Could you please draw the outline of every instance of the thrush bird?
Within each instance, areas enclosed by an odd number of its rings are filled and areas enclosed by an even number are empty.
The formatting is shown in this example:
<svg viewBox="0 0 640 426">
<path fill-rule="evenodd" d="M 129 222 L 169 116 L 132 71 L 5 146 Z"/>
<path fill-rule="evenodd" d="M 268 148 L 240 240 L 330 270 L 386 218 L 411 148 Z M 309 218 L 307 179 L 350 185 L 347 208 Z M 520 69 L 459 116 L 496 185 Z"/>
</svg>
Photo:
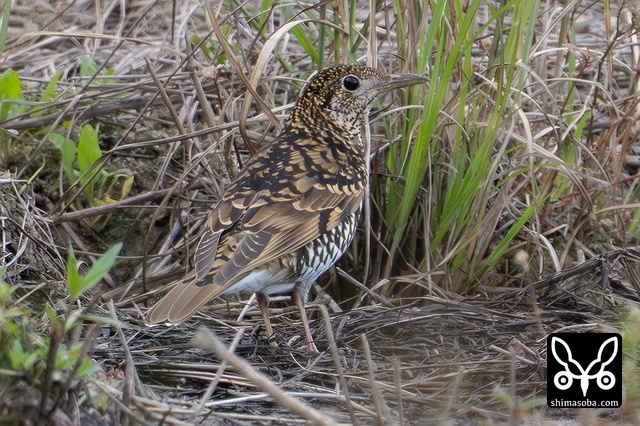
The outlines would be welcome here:
<svg viewBox="0 0 640 426">
<path fill-rule="evenodd" d="M 367 181 L 365 150 L 361 137 L 362 125 L 374 101 L 391 90 L 426 82 L 426 77 L 410 74 L 390 75 L 380 70 L 362 66 L 343 65 L 324 69 L 309 80 L 292 110 L 282 133 L 251 157 L 210 213 L 196 249 L 193 270 L 146 313 L 145 322 L 151 324 L 162 322 L 180 323 L 191 316 L 208 301 L 217 296 L 241 293 L 256 293 L 258 306 L 263 317 L 268 338 L 273 334 L 268 312 L 269 295 L 293 292 L 292 298 L 299 310 L 309 350 L 315 350 L 304 307 L 310 288 L 317 278 L 338 260 L 348 248 L 356 232 Z"/>
</svg>

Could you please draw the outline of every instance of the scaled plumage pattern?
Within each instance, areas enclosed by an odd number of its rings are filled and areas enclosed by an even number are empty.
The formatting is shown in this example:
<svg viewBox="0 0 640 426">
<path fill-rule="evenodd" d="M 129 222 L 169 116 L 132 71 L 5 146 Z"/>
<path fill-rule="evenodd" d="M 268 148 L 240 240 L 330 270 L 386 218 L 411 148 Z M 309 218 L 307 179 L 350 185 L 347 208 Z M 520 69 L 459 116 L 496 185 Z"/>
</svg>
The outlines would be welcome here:
<svg viewBox="0 0 640 426">
<path fill-rule="evenodd" d="M 339 259 L 352 241 L 359 219 L 367 178 L 367 171 L 364 146 L 360 136 L 363 123 L 374 101 L 391 90 L 426 82 L 426 77 L 409 74 L 388 75 L 382 71 L 362 66 L 343 65 L 325 69 L 310 79 L 293 109 L 282 133 L 252 156 L 214 207 L 206 223 L 206 229 L 196 249 L 194 269 L 146 313 L 145 322 L 149 324 L 164 322 L 179 323 L 187 319 L 215 296 L 239 293 L 255 293 L 269 337 L 272 333 L 267 307 L 269 295 L 293 292 L 293 299 L 299 308 L 309 349 L 315 350 L 304 309 L 304 305 L 310 288 L 317 278 Z"/>
</svg>

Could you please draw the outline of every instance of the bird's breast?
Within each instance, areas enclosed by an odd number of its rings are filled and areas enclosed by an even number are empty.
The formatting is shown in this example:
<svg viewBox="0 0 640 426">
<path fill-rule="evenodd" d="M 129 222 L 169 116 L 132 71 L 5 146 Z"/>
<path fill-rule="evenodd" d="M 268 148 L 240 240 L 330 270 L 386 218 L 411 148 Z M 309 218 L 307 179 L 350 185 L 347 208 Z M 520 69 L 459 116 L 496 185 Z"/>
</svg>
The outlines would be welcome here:
<svg viewBox="0 0 640 426">
<path fill-rule="evenodd" d="M 297 254 L 296 269 L 296 273 L 300 282 L 313 282 L 339 260 L 347 250 L 355 235 L 360 214 L 360 208 L 355 213 L 349 216 L 334 228 L 324 233 L 318 238 L 300 249 Z"/>
</svg>

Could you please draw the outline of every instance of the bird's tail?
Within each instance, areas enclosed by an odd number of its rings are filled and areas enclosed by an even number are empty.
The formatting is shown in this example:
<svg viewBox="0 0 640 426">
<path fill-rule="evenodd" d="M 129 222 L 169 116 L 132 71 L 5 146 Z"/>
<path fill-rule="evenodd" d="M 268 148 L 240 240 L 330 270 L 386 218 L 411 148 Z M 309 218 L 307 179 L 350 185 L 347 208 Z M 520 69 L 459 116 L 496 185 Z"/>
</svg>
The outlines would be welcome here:
<svg viewBox="0 0 640 426">
<path fill-rule="evenodd" d="M 204 279 L 197 280 L 193 272 L 183 279 L 177 282 L 173 289 L 152 307 L 146 313 L 144 320 L 147 325 L 163 322 L 169 322 L 175 324 L 181 323 L 189 318 L 201 307 L 210 300 L 218 295 L 224 290 L 224 286 L 217 285 L 211 282 L 210 275 L 205 276 Z"/>
</svg>

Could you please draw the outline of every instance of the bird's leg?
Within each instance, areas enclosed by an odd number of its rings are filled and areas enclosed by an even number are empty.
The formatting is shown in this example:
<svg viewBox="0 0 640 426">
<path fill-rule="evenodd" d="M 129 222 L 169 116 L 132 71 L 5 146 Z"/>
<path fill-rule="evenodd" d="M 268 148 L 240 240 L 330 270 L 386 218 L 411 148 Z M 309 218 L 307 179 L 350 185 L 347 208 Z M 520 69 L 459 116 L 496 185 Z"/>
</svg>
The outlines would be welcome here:
<svg viewBox="0 0 640 426">
<path fill-rule="evenodd" d="M 273 336 L 273 330 L 270 322 L 270 318 L 268 310 L 269 301 L 269 297 L 267 295 L 260 293 L 256 293 L 256 301 L 262 315 L 265 326 L 267 336 L 272 346 L 277 346 L 276 340 L 272 340 Z"/>
<path fill-rule="evenodd" d="M 297 287 L 292 294 L 292 298 L 299 310 L 300 315 L 303 325 L 307 344 L 309 352 L 318 352 L 317 348 L 314 343 L 311 334 L 304 304 L 304 300 L 300 293 L 299 289 Z"/>
</svg>

